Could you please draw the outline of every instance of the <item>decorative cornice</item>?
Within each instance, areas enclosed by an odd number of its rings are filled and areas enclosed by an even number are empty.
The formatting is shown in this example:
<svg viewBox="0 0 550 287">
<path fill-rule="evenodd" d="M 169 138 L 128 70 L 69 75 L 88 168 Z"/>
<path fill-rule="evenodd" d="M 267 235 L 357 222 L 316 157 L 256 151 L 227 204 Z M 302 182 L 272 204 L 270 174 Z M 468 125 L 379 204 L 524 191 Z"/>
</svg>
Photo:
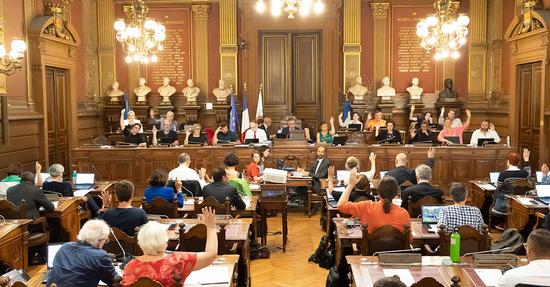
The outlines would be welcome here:
<svg viewBox="0 0 550 287">
<path fill-rule="evenodd" d="M 376 17 L 387 17 L 389 12 L 390 4 L 389 2 L 371 2 L 370 5 L 370 7 L 373 12 L 373 16 Z"/>
<path fill-rule="evenodd" d="M 192 5 L 192 13 L 194 18 L 197 19 L 207 19 L 210 9 L 210 5 L 206 5 L 202 4 L 204 5 Z"/>
</svg>

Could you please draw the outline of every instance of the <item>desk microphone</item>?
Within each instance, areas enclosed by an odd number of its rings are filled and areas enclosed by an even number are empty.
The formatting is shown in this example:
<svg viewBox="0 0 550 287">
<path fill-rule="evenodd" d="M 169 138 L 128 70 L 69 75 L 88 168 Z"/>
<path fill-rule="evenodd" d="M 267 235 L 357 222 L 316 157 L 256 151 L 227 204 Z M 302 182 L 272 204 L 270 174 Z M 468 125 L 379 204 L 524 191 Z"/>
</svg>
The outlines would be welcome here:
<svg viewBox="0 0 550 287">
<path fill-rule="evenodd" d="M 91 162 L 91 166 L 93 170 L 99 177 L 99 181 L 102 182 L 102 177 L 98 170 L 96 168 L 94 164 L 92 163 Z"/>
<path fill-rule="evenodd" d="M 46 190 L 43 190 L 44 193 L 49 194 L 54 194 L 58 196 L 59 197 L 63 197 L 63 194 L 58 192 Z"/>
<path fill-rule="evenodd" d="M 120 266 L 121 269 L 125 269 L 124 268 L 128 262 L 134 258 L 135 257 L 131 255 L 127 256 L 125 251 L 120 242 L 116 236 L 112 229 L 110 229 L 110 232 L 113 236 L 117 244 L 121 250 L 123 254 L 123 261 L 121 265 Z"/>
<path fill-rule="evenodd" d="M 402 253 L 417 252 L 421 251 L 421 248 L 414 248 L 410 249 L 394 250 L 387 251 L 383 251 L 375 252 L 371 255 L 373 256 L 376 256 L 381 254 L 396 253 Z"/>
<path fill-rule="evenodd" d="M 496 249 L 492 250 L 489 250 L 474 252 L 465 253 L 462 257 L 463 258 L 467 256 L 469 256 L 479 254 L 483 254 L 496 252 L 507 251 L 511 251 L 515 248 L 511 247 L 507 247 L 505 248 Z"/>
</svg>

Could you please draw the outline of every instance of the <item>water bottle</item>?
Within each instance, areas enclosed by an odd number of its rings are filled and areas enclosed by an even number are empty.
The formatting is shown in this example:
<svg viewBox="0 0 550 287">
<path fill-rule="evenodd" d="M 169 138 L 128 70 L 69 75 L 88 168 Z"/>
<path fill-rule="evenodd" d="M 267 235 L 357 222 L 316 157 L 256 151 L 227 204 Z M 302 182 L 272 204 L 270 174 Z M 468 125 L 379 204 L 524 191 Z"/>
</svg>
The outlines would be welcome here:
<svg viewBox="0 0 550 287">
<path fill-rule="evenodd" d="M 459 263 L 461 262 L 460 253 L 460 235 L 456 229 L 451 235 L 450 238 L 450 258 L 453 263 Z"/>
<path fill-rule="evenodd" d="M 72 172 L 72 183 L 74 186 L 76 182 L 77 172 L 78 171 L 74 170 Z"/>
</svg>

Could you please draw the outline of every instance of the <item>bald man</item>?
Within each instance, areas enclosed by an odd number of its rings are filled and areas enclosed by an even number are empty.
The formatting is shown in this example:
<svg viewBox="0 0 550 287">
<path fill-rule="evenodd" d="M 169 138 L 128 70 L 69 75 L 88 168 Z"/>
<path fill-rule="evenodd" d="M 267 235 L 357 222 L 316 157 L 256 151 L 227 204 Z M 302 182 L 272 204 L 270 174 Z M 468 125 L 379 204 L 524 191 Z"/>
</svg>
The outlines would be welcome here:
<svg viewBox="0 0 550 287">
<path fill-rule="evenodd" d="M 408 156 L 404 153 L 400 153 L 396 155 L 395 162 L 395 168 L 387 172 L 386 175 L 394 177 L 397 181 L 399 185 L 408 180 L 409 181 L 414 184 L 417 184 L 417 179 L 415 169 L 410 169 L 407 167 L 408 161 Z M 435 147 L 430 147 L 427 153 L 428 157 L 425 164 L 429 166 L 432 170 L 435 162 L 434 158 L 435 156 Z"/>
</svg>

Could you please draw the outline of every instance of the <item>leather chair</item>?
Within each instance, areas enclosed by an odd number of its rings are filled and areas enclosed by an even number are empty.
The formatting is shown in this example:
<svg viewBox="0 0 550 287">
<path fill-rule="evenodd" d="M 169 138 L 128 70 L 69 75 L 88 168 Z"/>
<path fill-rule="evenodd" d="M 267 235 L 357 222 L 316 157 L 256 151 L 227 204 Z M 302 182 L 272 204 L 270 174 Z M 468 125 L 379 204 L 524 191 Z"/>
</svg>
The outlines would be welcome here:
<svg viewBox="0 0 550 287">
<path fill-rule="evenodd" d="M 323 196 L 324 192 L 328 185 L 328 180 L 326 179 L 319 179 L 320 183 L 320 185 L 321 195 L 316 192 L 310 188 L 308 188 L 307 201 L 306 211 L 309 218 L 310 216 L 311 218 L 312 210 L 312 205 L 315 204 L 321 204 L 323 200 Z"/>
<path fill-rule="evenodd" d="M 442 203 L 437 199 L 431 196 L 425 196 L 415 202 L 414 203 L 410 197 L 408 200 L 408 214 L 409 212 L 411 218 L 415 218 L 419 217 L 422 213 L 422 211 L 421 207 L 424 205 L 441 205 Z"/>
<path fill-rule="evenodd" d="M 362 226 L 362 234 L 360 255 L 369 256 L 376 252 L 385 251 L 406 249 L 410 249 L 410 224 L 405 224 L 403 232 L 391 225 L 385 225 L 376 229 L 371 233 L 369 233 L 367 224 Z M 355 246 L 355 251 L 358 251 Z"/>
<path fill-rule="evenodd" d="M 186 231 L 185 230 L 186 225 L 183 223 L 179 223 L 179 244 L 176 249 L 177 251 L 190 252 L 204 252 L 206 244 L 207 234 L 207 229 L 206 225 L 202 224 L 197 224 L 193 226 Z M 220 225 L 217 233 L 218 239 L 218 254 L 236 253 L 237 243 L 233 244 L 230 249 L 226 249 L 226 239 L 225 232 L 226 234 L 225 226 Z"/>
<path fill-rule="evenodd" d="M 481 232 L 470 226 L 465 225 L 458 227 L 458 232 L 460 235 L 460 254 L 461 256 L 467 253 L 473 252 L 484 251 L 489 250 L 490 246 L 490 240 L 489 233 L 487 225 L 483 225 Z M 439 251 L 439 256 L 449 256 L 450 250 L 450 234 L 446 234 L 444 225 L 440 225 L 438 233 L 440 246 Z"/>
<path fill-rule="evenodd" d="M 164 287 L 164 285 L 157 281 L 148 277 L 141 277 L 137 281 L 127 286 L 130 287 Z M 176 282 L 174 285 L 175 287 L 179 287 L 183 286 L 181 278 L 177 277 L 179 278 L 176 278 Z"/>
<path fill-rule="evenodd" d="M 182 190 L 181 190 L 185 196 L 198 197 L 203 196 L 203 194 L 201 186 L 199 181 L 195 180 L 188 180 L 184 181 L 180 181 L 182 182 Z M 175 181 L 173 180 L 169 180 L 166 185 L 167 187 L 171 187 L 175 190 Z"/>
<path fill-rule="evenodd" d="M 535 215 L 536 219 L 536 223 L 533 229 L 542 228 L 542 224 L 544 221 L 546 215 L 544 213 L 540 212 L 536 212 Z"/>
<path fill-rule="evenodd" d="M 119 259 L 123 253 L 120 246 L 118 245 L 117 240 L 118 238 L 118 241 L 126 253 L 131 255 L 138 256 L 143 255 L 142 251 L 138 244 L 137 236 L 129 236 L 123 231 L 115 227 L 111 227 L 112 233 L 109 234 L 109 242 L 104 244 L 103 249 L 109 253 L 116 254 Z"/>
<path fill-rule="evenodd" d="M 205 199 L 200 203 L 199 203 L 198 199 L 195 199 L 194 204 L 194 208 L 195 214 L 201 214 L 202 212 L 202 208 L 207 207 L 209 207 L 215 210 L 216 214 L 225 215 L 230 215 L 231 213 L 231 204 L 230 199 L 226 197 L 224 202 L 223 204 L 219 202 L 213 197 L 209 197 Z"/>
<path fill-rule="evenodd" d="M 409 187 L 414 186 L 414 183 L 410 182 L 412 181 L 407 180 L 403 182 L 400 186 L 400 191 L 402 191 Z"/>
<path fill-rule="evenodd" d="M 155 198 L 148 204 L 145 197 L 141 200 L 143 201 L 142 207 L 145 211 L 148 214 L 163 215 L 169 218 L 179 218 L 177 200 L 177 196 L 174 197 L 171 203 L 160 197 Z"/>
<path fill-rule="evenodd" d="M 508 178 L 502 184 L 497 187 L 495 194 L 500 193 L 510 194 L 515 195 L 524 195 L 535 188 L 532 182 L 529 181 L 529 179 L 519 178 Z M 489 216 L 489 220 L 488 224 L 490 229 L 495 228 L 499 230 L 507 230 L 506 220 L 508 213 L 495 209 L 494 206 L 496 197 L 494 197 Z M 502 227 L 496 225 L 495 222 L 497 220 L 502 222 Z"/>
<path fill-rule="evenodd" d="M 28 224 L 29 236 L 28 245 L 29 249 L 33 247 L 47 244 L 49 240 L 49 235 L 46 224 L 46 217 L 40 217 L 35 219 L 30 223 Z M 21 200 L 21 204 L 19 207 L 7 200 L 0 200 L 0 215 L 7 219 L 27 219 L 26 204 L 25 200 Z"/>
</svg>

